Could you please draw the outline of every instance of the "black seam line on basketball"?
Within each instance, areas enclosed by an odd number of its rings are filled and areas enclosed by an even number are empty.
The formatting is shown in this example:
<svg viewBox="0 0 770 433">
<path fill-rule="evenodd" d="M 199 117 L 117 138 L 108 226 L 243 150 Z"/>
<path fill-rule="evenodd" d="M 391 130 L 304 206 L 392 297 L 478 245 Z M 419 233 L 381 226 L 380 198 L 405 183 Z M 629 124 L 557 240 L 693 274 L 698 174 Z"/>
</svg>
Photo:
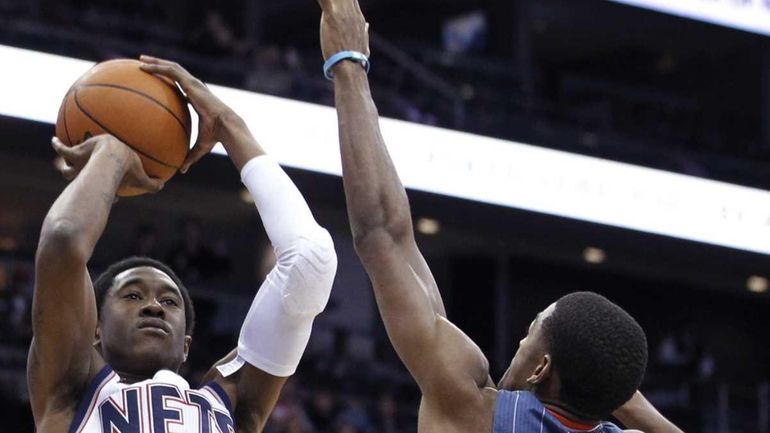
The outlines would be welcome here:
<svg viewBox="0 0 770 433">
<path fill-rule="evenodd" d="M 70 96 L 70 94 L 74 91 L 70 90 L 69 90 L 66 95 L 65 97 L 65 101 L 62 107 L 63 113 L 63 121 L 64 125 L 65 133 L 67 137 L 68 143 L 70 146 L 74 145 L 74 144 L 70 136 L 67 123 L 67 100 Z"/>
<path fill-rule="evenodd" d="M 169 164 L 154 157 L 146 153 L 134 146 L 126 140 L 116 134 L 109 129 L 100 122 L 87 111 L 81 105 L 78 98 L 78 92 L 76 88 L 74 95 L 74 99 L 78 109 L 101 128 L 111 135 L 112 135 L 132 149 L 132 150 L 153 161 L 167 167 L 172 168 L 179 171 L 179 167 Z"/>
<path fill-rule="evenodd" d="M 189 137 L 191 133 L 185 125 L 183 121 L 172 111 L 161 102 L 151 96 L 131 88 L 119 85 L 111 84 L 91 83 L 86 84 L 81 84 L 77 86 L 77 88 L 86 87 L 105 87 L 118 89 L 127 91 L 141 96 L 145 98 L 150 100 L 162 108 L 170 114 L 177 121 L 184 131 Z"/>
</svg>

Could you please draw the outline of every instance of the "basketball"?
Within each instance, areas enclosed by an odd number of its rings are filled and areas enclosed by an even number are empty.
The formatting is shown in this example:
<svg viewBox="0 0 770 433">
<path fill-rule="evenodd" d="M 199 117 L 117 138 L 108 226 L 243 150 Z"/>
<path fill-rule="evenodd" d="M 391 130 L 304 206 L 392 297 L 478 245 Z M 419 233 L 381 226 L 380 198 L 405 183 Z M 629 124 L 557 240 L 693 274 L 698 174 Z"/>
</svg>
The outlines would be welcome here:
<svg viewBox="0 0 770 433">
<path fill-rule="evenodd" d="M 97 64 L 77 80 L 68 91 L 60 107 L 56 125 L 56 136 L 67 145 L 75 145 L 93 136 L 107 133 L 113 135 L 133 149 L 140 156 L 147 175 L 167 181 L 178 171 L 185 159 L 189 150 L 191 123 L 187 101 L 174 83 L 168 79 L 145 72 L 140 69 L 141 61 L 127 59 L 118 59 Z M 141 195 L 141 190 L 123 187 L 118 192 L 119 196 Z"/>
</svg>

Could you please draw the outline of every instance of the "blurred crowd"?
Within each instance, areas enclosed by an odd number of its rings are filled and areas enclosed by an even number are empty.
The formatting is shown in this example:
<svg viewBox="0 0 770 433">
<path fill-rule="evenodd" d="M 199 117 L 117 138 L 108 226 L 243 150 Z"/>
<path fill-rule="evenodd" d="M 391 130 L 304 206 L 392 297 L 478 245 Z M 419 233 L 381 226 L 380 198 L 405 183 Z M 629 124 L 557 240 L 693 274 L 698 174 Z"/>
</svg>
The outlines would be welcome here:
<svg viewBox="0 0 770 433">
<path fill-rule="evenodd" d="M 727 77 L 718 59 L 704 59 L 708 68 L 694 67 L 669 50 L 662 53 L 633 47 L 598 59 L 590 58 L 567 65 L 541 64 L 526 72 L 510 57 L 490 56 L 484 48 L 490 45 L 488 14 L 478 12 L 445 19 L 443 36 L 430 43 L 406 38 L 392 43 L 374 32 L 371 43 L 378 56 L 370 77 L 381 115 L 515 140 L 531 141 L 542 145 L 657 166 L 689 174 L 706 175 L 715 170 L 726 176 L 751 176 L 744 164 L 754 158 L 767 158 L 755 107 L 741 102 L 736 110 L 730 107 L 741 93 L 709 84 Z M 290 37 L 270 23 L 269 7 L 244 0 L 217 2 L 108 2 L 92 0 L 37 1 L 0 0 L 0 42 L 26 43 L 55 52 L 98 59 L 131 56 L 148 51 L 178 60 L 205 80 L 264 93 L 329 105 L 333 103 L 330 87 L 319 72 L 321 60 L 313 31 Z M 710 164 L 715 156 L 738 158 Z M 690 73 L 711 74 L 693 80 Z"/>
<path fill-rule="evenodd" d="M 297 373 L 288 382 L 266 428 L 267 433 L 415 433 L 419 396 L 419 390 L 399 361 L 381 329 L 373 335 L 362 335 L 318 320 L 313 337 Z M 723 323 L 695 318 L 673 329 L 648 329 L 650 359 L 643 389 L 647 396 L 663 412 L 687 431 L 700 431 L 704 433 L 725 433 L 729 431 L 754 431 L 764 412 L 770 411 L 770 381 L 753 344 L 743 332 Z M 33 266 L 27 258 L 5 257 L 0 262 L 0 405 L 15 414 L 5 426 L 17 432 L 32 431 L 24 372 L 31 333 L 30 318 Z M 214 363 L 236 345 L 237 331 L 222 331 L 216 311 L 225 307 L 214 298 L 196 296 L 201 293 L 193 289 L 198 321 L 193 350 L 181 373 L 195 386 Z M 196 263 L 192 253 L 179 263 Z M 247 306 L 250 300 L 245 297 L 240 302 Z M 137 243 L 145 245 L 140 235 Z M 187 274 L 197 278 L 203 274 Z"/>
</svg>

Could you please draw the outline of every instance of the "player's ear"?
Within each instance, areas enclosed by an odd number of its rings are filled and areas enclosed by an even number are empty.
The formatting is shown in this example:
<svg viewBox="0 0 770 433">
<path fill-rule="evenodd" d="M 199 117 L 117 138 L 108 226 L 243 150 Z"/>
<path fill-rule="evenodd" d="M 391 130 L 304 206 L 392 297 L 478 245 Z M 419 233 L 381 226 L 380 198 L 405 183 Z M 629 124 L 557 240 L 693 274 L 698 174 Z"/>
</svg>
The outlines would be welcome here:
<svg viewBox="0 0 770 433">
<path fill-rule="evenodd" d="M 184 339 L 184 361 L 186 361 L 188 356 L 189 351 L 192 341 L 192 336 L 188 335 L 186 335 Z"/>
<path fill-rule="evenodd" d="M 529 378 L 526 379 L 527 383 L 534 385 L 542 383 L 550 376 L 552 369 L 552 362 L 551 358 L 549 354 L 545 354 L 535 368 Z"/>
<path fill-rule="evenodd" d="M 101 343 L 101 332 L 100 325 L 98 322 L 94 333 L 94 340 L 93 345 L 100 353 Z"/>
</svg>

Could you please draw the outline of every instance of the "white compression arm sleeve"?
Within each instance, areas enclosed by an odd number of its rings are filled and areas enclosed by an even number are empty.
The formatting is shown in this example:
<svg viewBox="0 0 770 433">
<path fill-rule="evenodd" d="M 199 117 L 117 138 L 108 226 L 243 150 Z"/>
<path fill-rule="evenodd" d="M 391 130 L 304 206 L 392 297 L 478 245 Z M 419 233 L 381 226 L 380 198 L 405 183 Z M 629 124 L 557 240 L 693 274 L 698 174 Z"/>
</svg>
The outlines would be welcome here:
<svg viewBox="0 0 770 433">
<path fill-rule="evenodd" d="M 272 375 L 284 377 L 291 375 L 295 372 L 309 339 L 314 318 L 324 309 L 329 298 L 336 270 L 337 261 L 332 240 L 328 232 L 315 221 L 304 199 L 294 184 L 273 158 L 261 156 L 250 160 L 241 171 L 242 180 L 254 199 L 268 236 L 275 250 L 277 261 L 260 288 L 243 323 L 239 338 L 236 362 L 246 362 Z M 234 365 L 220 370 L 224 376 L 238 369 L 239 365 Z"/>
</svg>

